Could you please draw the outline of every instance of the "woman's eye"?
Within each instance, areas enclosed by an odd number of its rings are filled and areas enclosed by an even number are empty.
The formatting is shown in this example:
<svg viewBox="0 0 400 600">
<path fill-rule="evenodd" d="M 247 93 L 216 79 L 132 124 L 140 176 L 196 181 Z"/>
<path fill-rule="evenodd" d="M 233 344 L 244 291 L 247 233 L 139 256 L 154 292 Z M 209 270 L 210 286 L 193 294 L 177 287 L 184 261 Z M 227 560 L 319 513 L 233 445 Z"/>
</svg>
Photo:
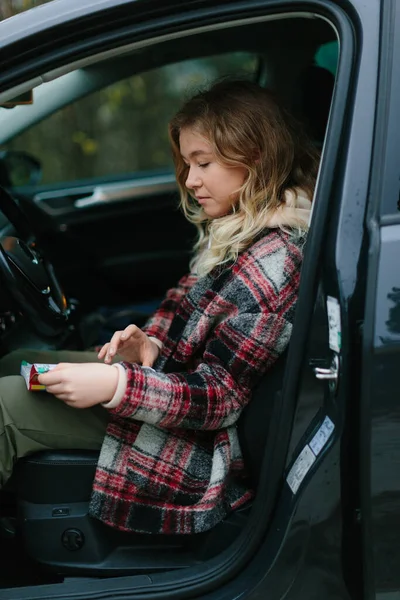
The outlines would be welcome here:
<svg viewBox="0 0 400 600">
<path fill-rule="evenodd" d="M 207 167 L 210 163 L 208 161 L 207 163 L 203 163 L 198 165 L 199 167 L 203 168 Z"/>
</svg>

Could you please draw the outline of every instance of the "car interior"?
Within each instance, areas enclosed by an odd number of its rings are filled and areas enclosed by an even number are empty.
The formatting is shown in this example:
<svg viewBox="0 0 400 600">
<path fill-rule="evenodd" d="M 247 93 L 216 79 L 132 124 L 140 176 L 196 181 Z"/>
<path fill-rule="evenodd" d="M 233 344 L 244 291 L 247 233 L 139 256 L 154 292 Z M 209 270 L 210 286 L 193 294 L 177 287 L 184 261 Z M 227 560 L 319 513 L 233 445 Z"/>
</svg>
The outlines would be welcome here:
<svg viewBox="0 0 400 600">
<path fill-rule="evenodd" d="M 168 146 L 167 123 L 186 95 L 221 77 L 247 77 L 273 89 L 302 123 L 322 152 L 335 82 L 338 47 L 335 30 L 328 21 L 310 13 L 255 18 L 173 35 L 130 44 L 99 56 L 88 56 L 42 75 L 40 85 L 33 85 L 33 103 L 0 108 L 0 275 L 2 280 L 0 299 L 0 358 L 21 347 L 87 349 L 106 342 L 115 330 L 134 322 L 141 327 L 167 291 L 187 270 L 196 232 L 181 214 Z M 169 572 L 204 565 L 228 552 L 239 535 L 248 535 L 254 507 L 268 498 L 267 457 L 273 457 L 281 420 L 280 401 L 286 354 L 263 378 L 238 424 L 243 453 L 257 494 L 253 504 L 235 512 L 211 531 L 193 536 L 155 536 L 124 533 L 112 529 L 88 516 L 88 504 L 98 453 L 86 451 L 48 451 L 19 459 L 10 480 L 0 494 L 0 544 L 7 550 L 0 566 L 0 588 L 60 583 L 70 578 L 100 578 Z M 41 258 L 32 268 L 32 250 Z M 47 296 L 40 292 L 48 286 Z"/>
</svg>

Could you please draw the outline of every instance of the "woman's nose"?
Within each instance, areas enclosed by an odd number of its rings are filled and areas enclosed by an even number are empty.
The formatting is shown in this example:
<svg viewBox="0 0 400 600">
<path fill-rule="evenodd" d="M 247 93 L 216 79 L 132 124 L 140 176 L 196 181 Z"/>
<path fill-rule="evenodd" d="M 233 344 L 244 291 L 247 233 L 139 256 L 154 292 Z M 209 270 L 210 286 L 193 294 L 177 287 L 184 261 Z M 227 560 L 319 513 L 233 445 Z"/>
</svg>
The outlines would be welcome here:
<svg viewBox="0 0 400 600">
<path fill-rule="evenodd" d="M 188 189 L 193 189 L 200 186 L 201 182 L 199 177 L 194 171 L 192 168 L 189 168 L 185 184 Z"/>
</svg>

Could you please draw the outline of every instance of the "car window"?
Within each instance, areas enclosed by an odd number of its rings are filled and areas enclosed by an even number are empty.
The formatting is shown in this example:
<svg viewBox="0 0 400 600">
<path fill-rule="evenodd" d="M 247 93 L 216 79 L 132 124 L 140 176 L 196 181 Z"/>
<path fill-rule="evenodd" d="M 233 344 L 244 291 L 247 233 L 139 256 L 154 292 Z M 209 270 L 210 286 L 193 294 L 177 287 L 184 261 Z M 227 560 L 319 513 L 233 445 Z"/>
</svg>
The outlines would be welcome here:
<svg viewBox="0 0 400 600">
<path fill-rule="evenodd" d="M 1 0 L 0 5 L 0 21 L 35 7 L 55 0 Z"/>
<path fill-rule="evenodd" d="M 132 76 L 93 93 L 65 107 L 18 136 L 2 147 L 3 149 L 24 151 L 39 159 L 42 163 L 43 173 L 41 183 L 46 184 L 112 176 L 152 170 L 163 170 L 172 167 L 167 131 L 168 121 L 181 104 L 184 97 L 192 94 L 193 90 L 221 77 L 236 75 L 254 77 L 258 67 L 258 57 L 250 53 L 237 52 L 175 63 Z"/>
</svg>

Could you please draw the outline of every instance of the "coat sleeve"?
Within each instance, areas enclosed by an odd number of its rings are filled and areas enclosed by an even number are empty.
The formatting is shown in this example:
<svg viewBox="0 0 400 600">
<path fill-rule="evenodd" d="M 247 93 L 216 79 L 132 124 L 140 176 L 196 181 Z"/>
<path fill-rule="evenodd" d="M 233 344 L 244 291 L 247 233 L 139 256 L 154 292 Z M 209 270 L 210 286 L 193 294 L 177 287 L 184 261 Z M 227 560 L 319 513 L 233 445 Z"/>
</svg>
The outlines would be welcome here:
<svg viewBox="0 0 400 600">
<path fill-rule="evenodd" d="M 180 279 L 176 287 L 169 289 L 164 299 L 156 311 L 143 327 L 143 331 L 150 337 L 154 337 L 164 343 L 167 334 L 171 323 L 178 306 L 184 297 L 198 278 L 193 273 L 189 273 Z"/>
<path fill-rule="evenodd" d="M 127 387 L 124 397 L 119 405 L 109 412 L 123 418 L 133 419 L 164 428 L 185 428 L 199 430 L 215 430 L 229 426 L 236 422 L 243 408 L 250 399 L 252 389 L 259 378 L 286 348 L 290 337 L 292 325 L 285 317 L 285 313 L 264 313 L 256 306 L 253 312 L 238 312 L 220 322 L 208 339 L 201 362 L 193 372 L 171 373 L 167 374 L 134 364 L 123 363 L 127 371 Z"/>
</svg>

